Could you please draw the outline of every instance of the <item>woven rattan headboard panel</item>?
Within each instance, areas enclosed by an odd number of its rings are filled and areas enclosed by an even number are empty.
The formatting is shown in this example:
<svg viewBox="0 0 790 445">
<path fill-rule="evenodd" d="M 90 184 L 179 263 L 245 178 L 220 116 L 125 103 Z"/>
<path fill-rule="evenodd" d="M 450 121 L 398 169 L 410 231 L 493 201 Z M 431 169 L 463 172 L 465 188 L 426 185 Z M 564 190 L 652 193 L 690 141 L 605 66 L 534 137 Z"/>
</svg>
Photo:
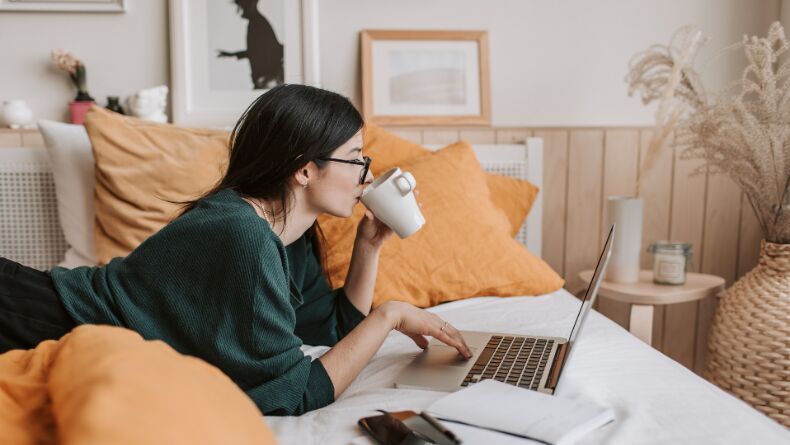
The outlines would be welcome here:
<svg viewBox="0 0 790 445">
<path fill-rule="evenodd" d="M 48 269 L 62 261 L 67 245 L 58 218 L 55 187 L 46 150 L 39 148 L 1 148 L 0 153 L 0 256 L 4 257 L 41 270 Z"/>
</svg>

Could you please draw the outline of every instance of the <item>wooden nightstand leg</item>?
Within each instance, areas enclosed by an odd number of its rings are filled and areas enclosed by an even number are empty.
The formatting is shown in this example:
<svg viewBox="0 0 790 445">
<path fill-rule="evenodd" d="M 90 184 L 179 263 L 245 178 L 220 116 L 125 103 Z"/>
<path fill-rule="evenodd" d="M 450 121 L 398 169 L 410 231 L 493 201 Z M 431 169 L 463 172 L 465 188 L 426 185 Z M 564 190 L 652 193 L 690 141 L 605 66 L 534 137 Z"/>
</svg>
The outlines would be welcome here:
<svg viewBox="0 0 790 445">
<path fill-rule="evenodd" d="M 632 304 L 630 314 L 629 331 L 641 340 L 652 346 L 652 333 L 654 309 L 653 305 L 644 305 Z"/>
</svg>

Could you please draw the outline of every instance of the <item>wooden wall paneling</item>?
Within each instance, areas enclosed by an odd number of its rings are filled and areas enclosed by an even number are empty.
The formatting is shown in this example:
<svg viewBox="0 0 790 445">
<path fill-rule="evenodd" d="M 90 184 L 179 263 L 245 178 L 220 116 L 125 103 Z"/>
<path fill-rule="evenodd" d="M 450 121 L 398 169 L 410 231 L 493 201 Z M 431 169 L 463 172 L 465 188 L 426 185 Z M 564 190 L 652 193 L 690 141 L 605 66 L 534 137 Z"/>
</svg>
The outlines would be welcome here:
<svg viewBox="0 0 790 445">
<path fill-rule="evenodd" d="M 427 129 L 422 132 L 422 143 L 427 145 L 428 144 L 444 144 L 442 145 L 450 144 L 459 140 L 459 132 L 457 129 L 451 130 L 429 130 Z"/>
<path fill-rule="evenodd" d="M 722 276 L 726 281 L 726 286 L 730 286 L 735 279 L 737 267 L 739 223 L 741 206 L 740 197 L 741 192 L 735 183 L 725 176 L 720 174 L 714 175 L 709 174 L 707 178 L 707 190 L 705 206 L 705 217 L 700 268 L 701 272 Z M 712 319 L 718 304 L 718 299 L 710 298 L 699 301 L 698 308 L 697 341 L 694 367 L 694 371 L 701 375 L 704 370 L 707 352 L 707 339 Z"/>
<path fill-rule="evenodd" d="M 464 130 L 462 129 L 459 134 L 459 138 L 467 141 L 472 144 L 496 144 L 496 131 L 492 129 L 472 129 Z"/>
<path fill-rule="evenodd" d="M 675 163 L 672 190 L 672 204 L 669 236 L 671 240 L 688 242 L 692 245 L 693 256 L 689 271 L 698 272 L 702 246 L 705 200 L 705 175 L 690 176 L 698 166 L 702 165 L 702 161 L 680 159 L 680 150 L 675 150 Z M 662 345 L 662 352 L 687 367 L 693 369 L 698 342 L 705 341 L 698 337 L 698 323 L 709 321 L 700 319 L 708 314 L 699 310 L 699 301 L 665 306 Z"/>
<path fill-rule="evenodd" d="M 612 129 L 606 131 L 605 136 L 602 184 L 601 215 L 601 231 L 606 232 L 605 221 L 606 204 L 608 196 L 624 195 L 631 196 L 635 194 L 639 156 L 639 149 L 640 145 L 638 129 Z M 626 329 L 629 329 L 630 309 L 630 304 L 604 298 L 598 298 L 596 309 L 600 312 Z M 603 248 L 600 243 L 598 249 Z"/>
<path fill-rule="evenodd" d="M 422 135 L 422 130 L 416 129 L 405 129 L 391 128 L 387 128 L 387 132 L 388 131 L 408 141 L 413 142 L 419 144 L 423 144 Z"/>
<path fill-rule="evenodd" d="M 647 252 L 647 246 L 657 240 L 666 240 L 669 236 L 669 230 L 671 215 L 671 195 L 673 175 L 674 152 L 671 146 L 664 147 L 658 155 L 653 166 L 649 171 L 643 172 L 641 168 L 646 160 L 646 154 L 649 142 L 652 135 L 652 130 L 640 130 L 640 164 L 639 179 L 641 183 L 641 195 L 644 207 L 642 240 L 640 262 L 642 269 L 652 269 L 653 263 L 653 255 Z M 663 347 L 665 307 L 659 304 L 654 310 L 653 335 L 653 346 L 659 349 Z"/>
<path fill-rule="evenodd" d="M 496 144 L 520 144 L 524 143 L 526 138 L 531 136 L 531 130 L 524 128 L 512 128 L 508 129 L 505 128 L 501 129 L 496 129 Z"/>
<path fill-rule="evenodd" d="M 538 192 L 543 194 L 543 221 L 542 258 L 561 276 L 566 276 L 564 267 L 565 249 L 565 226 L 567 219 L 567 185 L 568 149 L 569 131 L 562 129 L 536 130 L 534 135 L 543 139 L 544 145 L 544 174 L 543 189 Z"/>
<path fill-rule="evenodd" d="M 30 148 L 45 148 L 45 144 L 42 134 L 36 130 L 24 130 L 22 133 L 22 146 Z"/>
<path fill-rule="evenodd" d="M 653 264 L 653 255 L 647 252 L 647 247 L 657 240 L 666 240 L 670 235 L 669 231 L 671 207 L 672 171 L 674 159 L 674 152 L 671 147 L 664 147 L 656 159 L 655 163 L 650 171 L 642 172 L 641 167 L 645 162 L 645 156 L 648 144 L 652 134 L 652 130 L 642 130 L 640 136 L 640 174 L 645 176 L 639 178 L 642 188 L 641 192 L 644 204 L 643 223 L 642 250 L 640 261 L 642 269 L 651 269 Z"/>
<path fill-rule="evenodd" d="M 701 270 L 705 273 L 711 273 L 724 277 L 728 286 L 732 284 L 736 277 L 741 196 L 740 190 L 732 180 L 722 174 L 708 175 L 707 194 Z"/>
<path fill-rule="evenodd" d="M 570 132 L 568 167 L 568 197 L 567 201 L 565 273 L 566 289 L 575 294 L 582 286 L 578 276 L 580 271 L 594 267 L 600 253 L 598 249 L 602 235 L 600 224 L 604 143 L 604 131 L 596 129 L 578 129 Z"/>
<path fill-rule="evenodd" d="M 22 141 L 21 132 L 16 130 L 4 129 L 0 129 L 0 148 L 22 147 Z"/>
</svg>

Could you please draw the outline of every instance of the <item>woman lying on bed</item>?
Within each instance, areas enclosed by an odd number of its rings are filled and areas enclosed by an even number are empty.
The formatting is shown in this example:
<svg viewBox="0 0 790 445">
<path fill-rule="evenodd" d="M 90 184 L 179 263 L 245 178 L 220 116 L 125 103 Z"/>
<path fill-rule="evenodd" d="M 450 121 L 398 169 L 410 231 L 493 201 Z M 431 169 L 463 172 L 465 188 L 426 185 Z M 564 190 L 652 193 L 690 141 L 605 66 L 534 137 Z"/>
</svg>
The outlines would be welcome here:
<svg viewBox="0 0 790 445">
<path fill-rule="evenodd" d="M 467 357 L 471 355 L 458 331 L 435 315 L 405 303 L 388 302 L 371 311 L 379 252 L 392 231 L 368 211 L 359 225 L 345 287 L 331 290 L 321 267 L 316 218 L 323 213 L 349 218 L 365 185 L 373 178 L 368 172 L 370 160 L 361 156 L 361 116 L 345 97 L 308 86 L 286 85 L 272 88 L 249 107 L 234 128 L 228 170 L 220 183 L 203 197 L 187 204 L 182 214 L 124 258 L 116 258 L 104 267 L 57 268 L 43 273 L 0 257 L 0 353 L 12 349 L 33 347 L 42 340 L 58 338 L 80 324 L 107 324 L 131 328 L 147 339 L 161 339 L 182 353 L 200 357 L 222 369 L 252 398 L 263 413 L 278 415 L 300 414 L 327 405 L 343 392 L 375 353 L 393 328 L 411 337 L 421 347 L 428 345 L 424 336 L 435 336 Z M 333 346 L 321 359 L 312 361 L 299 350 L 302 343 Z"/>
</svg>

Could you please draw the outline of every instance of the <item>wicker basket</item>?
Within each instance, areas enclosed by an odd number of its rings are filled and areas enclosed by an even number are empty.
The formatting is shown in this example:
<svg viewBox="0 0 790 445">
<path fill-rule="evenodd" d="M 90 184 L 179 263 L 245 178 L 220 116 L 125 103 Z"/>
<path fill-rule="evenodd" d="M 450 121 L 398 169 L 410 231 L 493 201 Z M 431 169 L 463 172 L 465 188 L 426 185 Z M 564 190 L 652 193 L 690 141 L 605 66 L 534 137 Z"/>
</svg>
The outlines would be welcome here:
<svg viewBox="0 0 790 445">
<path fill-rule="evenodd" d="M 708 357 L 705 377 L 720 387 L 730 392 L 785 426 L 790 428 L 790 244 L 777 244 L 762 241 L 759 264 L 727 290 L 716 312 L 708 341 Z"/>
</svg>

